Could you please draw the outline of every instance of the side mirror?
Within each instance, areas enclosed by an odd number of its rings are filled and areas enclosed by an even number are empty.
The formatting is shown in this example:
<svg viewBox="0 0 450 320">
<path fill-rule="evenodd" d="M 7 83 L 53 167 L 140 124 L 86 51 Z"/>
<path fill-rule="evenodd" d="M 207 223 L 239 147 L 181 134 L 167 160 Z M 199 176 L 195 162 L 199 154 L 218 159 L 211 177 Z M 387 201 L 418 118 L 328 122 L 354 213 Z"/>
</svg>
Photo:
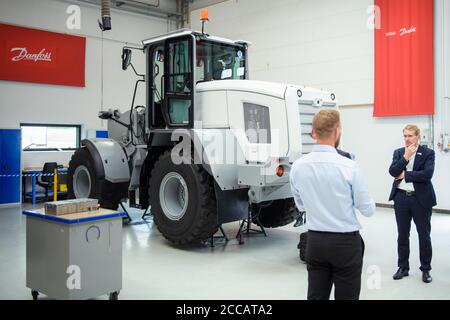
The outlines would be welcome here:
<svg viewBox="0 0 450 320">
<path fill-rule="evenodd" d="M 127 69 L 131 62 L 131 58 L 132 54 L 131 49 L 123 48 L 122 53 L 122 69 L 125 70 Z"/>
</svg>

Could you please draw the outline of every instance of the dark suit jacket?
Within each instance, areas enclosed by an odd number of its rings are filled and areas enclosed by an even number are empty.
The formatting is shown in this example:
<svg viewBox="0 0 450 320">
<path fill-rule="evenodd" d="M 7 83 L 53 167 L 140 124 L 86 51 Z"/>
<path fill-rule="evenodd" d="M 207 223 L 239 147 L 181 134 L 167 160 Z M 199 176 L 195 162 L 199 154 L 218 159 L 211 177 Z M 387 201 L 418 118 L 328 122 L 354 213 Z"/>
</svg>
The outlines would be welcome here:
<svg viewBox="0 0 450 320">
<path fill-rule="evenodd" d="M 389 174 L 395 178 L 400 175 L 402 171 L 405 171 L 405 182 L 412 182 L 415 190 L 417 199 L 422 206 L 426 208 L 430 208 L 436 205 L 436 198 L 431 179 L 434 173 L 435 161 L 435 155 L 434 150 L 430 149 L 425 146 L 419 146 L 415 156 L 413 171 L 406 171 L 406 167 L 408 162 L 404 157 L 405 148 L 401 148 L 394 151 L 392 164 L 389 169 Z M 393 200 L 397 190 L 397 188 L 401 181 L 399 180 L 394 180 L 389 200 Z"/>
<path fill-rule="evenodd" d="M 346 157 L 349 159 L 353 159 L 352 158 L 351 154 L 342 150 L 338 149 L 335 150 L 339 153 L 337 154 L 341 154 L 339 155 Z"/>
</svg>

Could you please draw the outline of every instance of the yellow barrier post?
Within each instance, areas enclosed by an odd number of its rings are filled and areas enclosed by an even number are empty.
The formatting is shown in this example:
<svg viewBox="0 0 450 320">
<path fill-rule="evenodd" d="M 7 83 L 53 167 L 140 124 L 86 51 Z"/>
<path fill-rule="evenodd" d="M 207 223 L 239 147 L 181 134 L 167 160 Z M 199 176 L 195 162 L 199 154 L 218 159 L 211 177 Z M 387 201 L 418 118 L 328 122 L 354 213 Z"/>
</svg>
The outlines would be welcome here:
<svg viewBox="0 0 450 320">
<path fill-rule="evenodd" d="M 54 169 L 54 187 L 53 185 L 54 193 L 53 200 L 56 201 L 57 201 L 57 183 L 58 169 Z"/>
</svg>

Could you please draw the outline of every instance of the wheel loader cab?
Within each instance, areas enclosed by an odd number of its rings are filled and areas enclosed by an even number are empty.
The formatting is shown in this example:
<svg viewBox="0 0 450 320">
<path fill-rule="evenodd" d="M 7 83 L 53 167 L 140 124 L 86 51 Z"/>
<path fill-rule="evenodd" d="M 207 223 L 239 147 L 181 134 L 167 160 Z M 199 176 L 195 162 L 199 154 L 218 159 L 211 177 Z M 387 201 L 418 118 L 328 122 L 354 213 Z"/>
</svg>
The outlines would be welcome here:
<svg viewBox="0 0 450 320">
<path fill-rule="evenodd" d="M 191 128 L 193 125 L 193 93 L 192 50 L 192 36 L 185 36 L 180 38 L 168 39 L 149 46 L 147 55 L 150 68 L 147 70 L 151 73 L 149 78 L 154 82 L 149 84 L 148 93 L 151 112 L 149 112 L 151 128 L 175 128 L 184 127 Z"/>
<path fill-rule="evenodd" d="M 192 32 L 187 34 L 182 32 L 180 36 L 173 36 L 146 44 L 148 80 L 150 79 L 147 89 L 148 104 L 149 108 L 148 121 L 150 129 L 192 128 L 194 116 L 195 86 L 198 82 L 232 79 L 246 79 L 246 48 L 244 44 L 220 42 Z"/>
</svg>

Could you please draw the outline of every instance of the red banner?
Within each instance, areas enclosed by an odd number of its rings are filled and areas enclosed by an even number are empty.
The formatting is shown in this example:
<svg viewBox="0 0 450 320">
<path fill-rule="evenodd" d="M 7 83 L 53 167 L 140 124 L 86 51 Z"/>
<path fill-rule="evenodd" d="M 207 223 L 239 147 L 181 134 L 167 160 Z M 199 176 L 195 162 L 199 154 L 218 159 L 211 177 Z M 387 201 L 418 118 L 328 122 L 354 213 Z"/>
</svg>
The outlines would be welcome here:
<svg viewBox="0 0 450 320">
<path fill-rule="evenodd" d="M 433 0 L 375 0 L 375 5 L 379 8 L 381 28 L 375 30 L 375 82 L 374 117 L 386 116 L 417 115 L 434 114 L 434 64 L 433 41 Z"/>
<path fill-rule="evenodd" d="M 0 23 L 0 80 L 4 80 L 56 84 L 63 85 L 85 87 L 85 51 L 86 39 L 83 37 L 74 36 L 9 25 Z"/>
</svg>

